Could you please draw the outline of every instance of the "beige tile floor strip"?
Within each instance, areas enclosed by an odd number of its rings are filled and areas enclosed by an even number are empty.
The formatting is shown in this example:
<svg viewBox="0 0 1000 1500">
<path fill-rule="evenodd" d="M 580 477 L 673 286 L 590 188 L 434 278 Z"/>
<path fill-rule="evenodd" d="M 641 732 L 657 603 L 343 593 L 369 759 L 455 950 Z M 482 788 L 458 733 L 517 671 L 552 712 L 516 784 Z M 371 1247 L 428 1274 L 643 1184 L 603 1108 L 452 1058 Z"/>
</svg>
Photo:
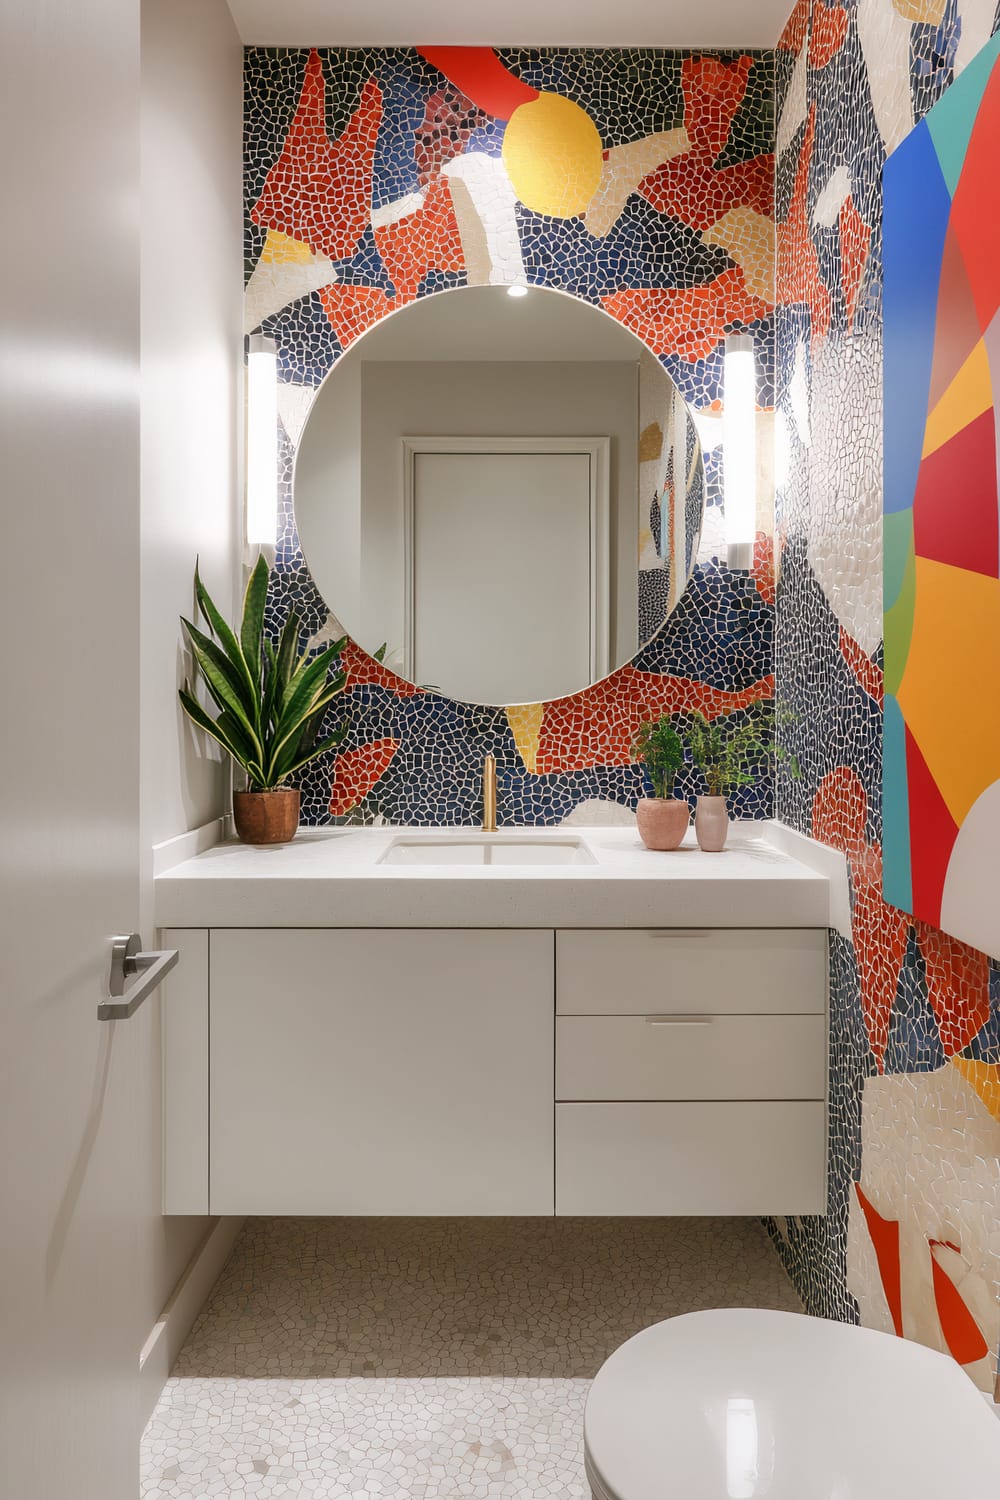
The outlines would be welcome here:
<svg viewBox="0 0 1000 1500">
<path fill-rule="evenodd" d="M 322 1496 L 326 1500 L 580 1500 L 587 1494 L 582 1465 L 582 1415 L 588 1382 L 610 1352 L 638 1329 L 668 1316 L 713 1305 L 801 1308 L 759 1223 L 745 1219 L 545 1220 L 269 1219 L 249 1221 L 215 1290 L 194 1328 L 144 1436 L 141 1500 L 197 1500 L 217 1496 Z"/>
</svg>

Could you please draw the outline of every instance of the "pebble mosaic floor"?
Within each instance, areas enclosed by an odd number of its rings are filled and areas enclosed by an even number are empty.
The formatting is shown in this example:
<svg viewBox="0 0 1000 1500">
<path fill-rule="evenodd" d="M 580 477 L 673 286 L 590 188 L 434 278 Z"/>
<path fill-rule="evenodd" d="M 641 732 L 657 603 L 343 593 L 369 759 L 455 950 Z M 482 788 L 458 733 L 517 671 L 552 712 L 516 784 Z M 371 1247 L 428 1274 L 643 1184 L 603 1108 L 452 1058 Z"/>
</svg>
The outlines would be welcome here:
<svg viewBox="0 0 1000 1500">
<path fill-rule="evenodd" d="M 322 1496 L 326 1500 L 447 1500 L 580 1500 L 588 1494 L 583 1472 L 582 1413 L 589 1381 L 611 1351 L 640 1328 L 677 1313 L 721 1305 L 802 1308 L 758 1221 L 748 1219 L 592 1220 L 265 1219 L 249 1221 L 182 1353 L 143 1438 L 141 1500 L 196 1500 L 217 1496 Z"/>
</svg>

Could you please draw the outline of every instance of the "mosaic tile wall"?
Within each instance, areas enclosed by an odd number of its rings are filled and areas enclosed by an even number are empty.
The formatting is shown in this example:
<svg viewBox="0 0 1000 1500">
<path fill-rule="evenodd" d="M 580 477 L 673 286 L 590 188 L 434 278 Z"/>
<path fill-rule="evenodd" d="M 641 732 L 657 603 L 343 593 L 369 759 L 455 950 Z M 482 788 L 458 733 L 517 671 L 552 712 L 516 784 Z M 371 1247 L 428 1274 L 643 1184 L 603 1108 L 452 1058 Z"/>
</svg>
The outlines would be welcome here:
<svg viewBox="0 0 1000 1500">
<path fill-rule="evenodd" d="M 719 539 L 722 340 L 727 331 L 752 331 L 758 347 L 758 404 L 764 413 L 773 406 L 773 55 L 690 55 L 673 52 L 426 48 L 358 51 L 249 49 L 246 56 L 247 330 L 262 328 L 278 341 L 285 472 L 271 622 L 276 626 L 293 600 L 317 643 L 333 628 L 301 555 L 288 490 L 294 450 L 315 390 L 345 347 L 397 307 L 454 286 L 520 281 L 567 291 L 603 308 L 646 340 L 695 411 L 706 452 L 709 522 L 691 582 L 667 624 L 631 664 L 575 697 L 510 710 L 473 707 L 413 688 L 350 643 L 346 652 L 348 737 L 337 753 L 310 766 L 302 785 L 304 821 L 318 825 L 337 817 L 416 824 L 471 824 L 479 818 L 482 757 L 491 750 L 498 759 L 498 822 L 553 825 L 595 799 L 631 807 L 645 788 L 629 749 L 640 721 L 666 711 L 737 712 L 773 694 L 773 524 L 761 514 L 753 571 L 732 573 L 715 558 Z M 738 816 L 769 816 L 773 788 L 762 780 L 732 799 Z M 701 788 L 691 774 L 679 790 L 692 798 Z"/>
<path fill-rule="evenodd" d="M 772 1224 L 773 1235 L 809 1309 L 883 1328 L 951 1352 L 984 1390 L 990 1385 L 1000 1331 L 1000 972 L 997 963 L 884 903 L 881 893 L 882 602 L 881 597 L 881 171 L 884 160 L 997 28 L 994 0 L 859 0 L 842 5 L 800 0 L 780 41 L 776 64 L 777 126 L 777 530 L 780 565 L 776 628 L 776 670 L 783 734 L 803 769 L 799 781 L 779 773 L 776 811 L 786 822 L 846 852 L 851 875 L 853 944 L 835 938 L 832 969 L 831 1178 L 828 1217 Z"/>
</svg>

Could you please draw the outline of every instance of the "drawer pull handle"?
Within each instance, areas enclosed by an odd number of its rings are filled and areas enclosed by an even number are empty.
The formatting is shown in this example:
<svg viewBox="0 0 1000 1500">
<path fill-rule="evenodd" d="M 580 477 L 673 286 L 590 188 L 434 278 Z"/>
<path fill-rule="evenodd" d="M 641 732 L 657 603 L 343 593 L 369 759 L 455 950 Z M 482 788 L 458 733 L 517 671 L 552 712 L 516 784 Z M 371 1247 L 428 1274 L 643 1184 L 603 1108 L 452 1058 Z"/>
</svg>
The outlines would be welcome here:
<svg viewBox="0 0 1000 1500">
<path fill-rule="evenodd" d="M 704 1027 L 712 1025 L 712 1018 L 707 1016 L 652 1015 L 646 1015 L 645 1020 L 647 1025 L 656 1026 L 673 1026 Z"/>
<path fill-rule="evenodd" d="M 658 940 L 694 940 L 703 941 L 712 934 L 712 929 L 652 929 L 645 932 L 648 937 Z"/>
</svg>

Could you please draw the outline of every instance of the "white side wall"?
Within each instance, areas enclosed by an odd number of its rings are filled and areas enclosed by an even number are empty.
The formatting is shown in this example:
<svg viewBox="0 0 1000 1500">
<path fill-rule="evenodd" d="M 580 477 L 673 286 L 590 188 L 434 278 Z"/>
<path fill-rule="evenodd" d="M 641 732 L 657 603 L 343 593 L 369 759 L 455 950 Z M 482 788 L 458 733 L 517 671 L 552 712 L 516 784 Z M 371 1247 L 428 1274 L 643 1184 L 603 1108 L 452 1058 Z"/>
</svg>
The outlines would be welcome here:
<svg viewBox="0 0 1000 1500">
<path fill-rule="evenodd" d="M 185 673 L 178 616 L 195 618 L 192 580 L 196 554 L 206 583 L 223 613 L 232 618 L 236 576 L 242 441 L 242 212 L 241 205 L 242 49 L 225 0 L 141 0 L 141 227 L 140 776 L 141 858 L 145 864 L 143 936 L 151 942 L 149 866 L 151 845 L 203 824 L 227 810 L 228 769 L 183 717 L 176 694 Z M 146 1119 L 142 1138 L 150 1193 L 140 1239 L 146 1331 L 152 1327 L 206 1229 L 206 1220 L 160 1217 L 161 1143 L 159 1014 L 145 1030 Z"/>
<path fill-rule="evenodd" d="M 142 794 L 143 841 L 147 847 L 210 820 L 224 810 L 228 770 L 179 711 L 176 690 L 184 676 L 178 615 L 194 611 L 192 580 L 196 554 L 207 586 L 226 615 L 232 617 L 242 448 L 242 225 L 241 182 L 242 49 L 225 0 L 142 0 L 142 298 L 141 302 Z"/>
</svg>

